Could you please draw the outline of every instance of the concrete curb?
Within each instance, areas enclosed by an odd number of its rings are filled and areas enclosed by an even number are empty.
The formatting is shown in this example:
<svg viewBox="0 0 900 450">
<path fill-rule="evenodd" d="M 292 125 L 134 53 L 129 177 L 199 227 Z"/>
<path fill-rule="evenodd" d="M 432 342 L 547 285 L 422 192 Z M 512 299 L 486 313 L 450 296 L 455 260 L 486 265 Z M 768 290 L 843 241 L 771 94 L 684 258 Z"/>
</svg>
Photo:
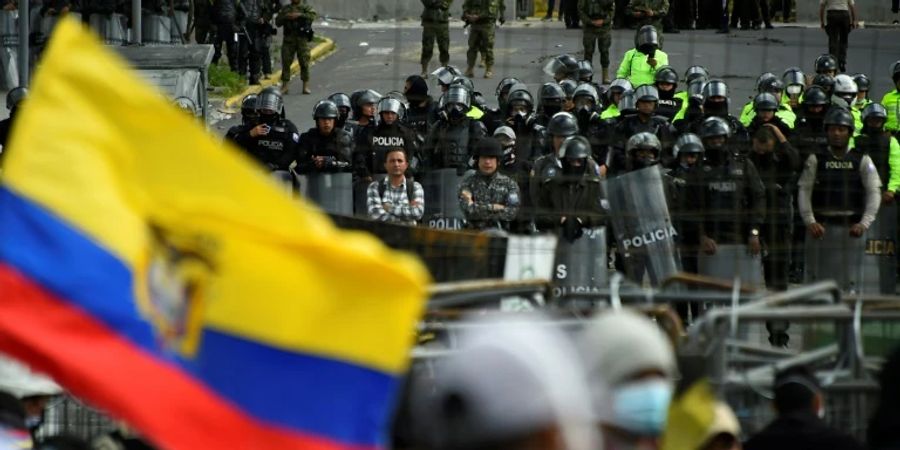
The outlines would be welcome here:
<svg viewBox="0 0 900 450">
<path fill-rule="evenodd" d="M 249 86 L 241 93 L 228 98 L 224 101 L 219 111 L 227 113 L 235 113 L 237 112 L 244 97 L 252 93 L 258 93 L 263 89 L 270 86 L 277 85 L 281 81 L 282 70 L 278 70 L 268 77 L 261 79 L 259 85 L 253 85 Z M 320 43 L 310 50 L 310 55 L 311 63 L 314 63 L 322 59 L 335 50 L 336 46 L 333 40 L 326 37 L 324 42 Z M 299 72 L 299 63 L 295 60 L 291 66 L 291 74 L 293 75 Z"/>
</svg>

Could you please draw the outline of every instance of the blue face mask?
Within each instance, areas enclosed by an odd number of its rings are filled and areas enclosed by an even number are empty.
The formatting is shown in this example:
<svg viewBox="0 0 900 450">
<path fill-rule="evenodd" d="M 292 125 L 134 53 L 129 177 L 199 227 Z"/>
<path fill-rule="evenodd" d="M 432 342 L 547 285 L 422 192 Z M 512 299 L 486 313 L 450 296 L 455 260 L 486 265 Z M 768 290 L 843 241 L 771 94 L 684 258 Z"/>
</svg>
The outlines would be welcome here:
<svg viewBox="0 0 900 450">
<path fill-rule="evenodd" d="M 666 425 L 668 409 L 672 396 L 672 387 L 667 381 L 660 379 L 641 381 L 627 384 L 616 390 L 613 396 L 613 423 L 624 430 L 643 436 L 657 436 L 661 435 Z"/>
</svg>

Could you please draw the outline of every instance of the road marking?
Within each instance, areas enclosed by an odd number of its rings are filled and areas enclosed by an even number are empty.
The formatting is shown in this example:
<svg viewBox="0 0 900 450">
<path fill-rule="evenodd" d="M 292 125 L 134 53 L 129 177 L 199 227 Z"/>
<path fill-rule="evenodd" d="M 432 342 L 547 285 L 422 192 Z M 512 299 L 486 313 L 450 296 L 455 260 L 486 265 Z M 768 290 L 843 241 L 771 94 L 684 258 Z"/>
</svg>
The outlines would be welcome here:
<svg viewBox="0 0 900 450">
<path fill-rule="evenodd" d="M 366 52 L 365 56 L 376 55 L 389 55 L 393 53 L 394 47 L 370 47 Z"/>
</svg>

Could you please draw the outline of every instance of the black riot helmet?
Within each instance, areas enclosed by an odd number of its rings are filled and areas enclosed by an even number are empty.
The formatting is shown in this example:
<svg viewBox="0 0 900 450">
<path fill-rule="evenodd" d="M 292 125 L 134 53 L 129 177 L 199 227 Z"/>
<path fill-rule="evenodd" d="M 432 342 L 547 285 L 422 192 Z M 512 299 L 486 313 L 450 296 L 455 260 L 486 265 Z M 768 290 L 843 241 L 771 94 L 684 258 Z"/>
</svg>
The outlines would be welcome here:
<svg viewBox="0 0 900 450">
<path fill-rule="evenodd" d="M 578 83 L 573 80 L 567 79 L 560 82 L 560 86 L 565 94 L 565 98 L 568 100 L 572 100 L 575 90 L 577 89 Z"/>
<path fill-rule="evenodd" d="M 461 75 L 457 76 L 451 81 L 450 86 L 461 85 L 467 89 L 470 94 L 474 93 L 475 89 L 474 82 L 469 78 Z"/>
<path fill-rule="evenodd" d="M 333 119 L 337 120 L 340 115 L 337 105 L 333 102 L 329 100 L 322 100 L 315 106 L 313 116 L 314 120 L 323 119 Z"/>
<path fill-rule="evenodd" d="M 652 55 L 660 48 L 658 32 L 652 25 L 645 25 L 637 30 L 635 38 L 635 48 L 640 52 L 648 55 Z"/>
<path fill-rule="evenodd" d="M 870 88 L 871 82 L 869 78 L 865 73 L 859 73 L 852 76 L 853 79 L 857 86 L 859 92 L 868 92 Z"/>
<path fill-rule="evenodd" d="M 532 95 L 527 90 L 519 89 L 509 93 L 507 100 L 508 109 L 518 105 L 524 106 L 528 114 L 532 114 L 534 107 L 534 101 Z"/>
<path fill-rule="evenodd" d="M 506 77 L 499 82 L 496 88 L 495 92 L 495 96 L 497 99 L 499 104 L 501 105 L 505 103 L 505 96 L 508 95 L 510 88 L 514 85 L 523 83 L 519 79 L 512 77 Z"/>
<path fill-rule="evenodd" d="M 626 164 L 630 170 L 637 170 L 657 164 L 661 148 L 661 143 L 656 135 L 648 132 L 641 132 L 632 136 L 626 143 Z"/>
<path fill-rule="evenodd" d="M 704 85 L 702 93 L 704 100 L 703 108 L 704 112 L 707 116 L 717 116 L 724 117 L 728 115 L 729 111 L 730 101 L 728 98 L 728 88 L 724 81 L 717 79 L 712 79 Z"/>
<path fill-rule="evenodd" d="M 365 105 L 376 105 L 382 98 L 381 94 L 371 89 L 355 91 L 351 96 L 351 101 L 353 109 L 354 118 L 359 119 L 362 114 L 361 108 Z"/>
<path fill-rule="evenodd" d="M 832 76 L 825 74 L 817 74 L 812 81 L 812 85 L 818 86 L 830 97 L 834 92 L 835 84 L 835 80 Z"/>
<path fill-rule="evenodd" d="M 257 107 L 259 114 L 260 120 L 270 125 L 280 117 L 283 106 L 283 98 L 280 90 L 274 87 L 269 87 L 262 90 L 258 96 L 257 101 Z"/>
<path fill-rule="evenodd" d="M 591 110 L 599 103 L 599 95 L 595 87 L 589 83 L 583 83 L 577 87 L 573 95 L 573 98 L 576 104 L 576 109 L 580 109 L 580 107 L 586 107 Z"/>
<path fill-rule="evenodd" d="M 627 91 L 622 94 L 621 98 L 617 106 L 621 116 L 633 115 L 638 113 L 637 106 L 637 99 L 634 91 Z"/>
<path fill-rule="evenodd" d="M 805 75 L 799 67 L 790 67 L 783 74 L 782 79 L 788 94 L 794 96 L 801 94 L 805 87 L 806 78 Z"/>
<path fill-rule="evenodd" d="M 539 104 L 538 106 L 541 113 L 548 116 L 552 116 L 561 111 L 562 105 L 565 99 L 565 93 L 560 85 L 556 83 L 546 83 L 540 88 Z"/>
<path fill-rule="evenodd" d="M 731 129 L 726 121 L 718 117 L 709 117 L 704 120 L 701 125 L 700 136 L 703 139 L 714 137 L 723 136 L 728 137 L 731 133 Z"/>
<path fill-rule="evenodd" d="M 591 154 L 592 150 L 590 143 L 584 136 L 576 135 L 567 138 L 562 145 L 560 149 L 560 156 L 566 160 L 585 159 Z"/>
<path fill-rule="evenodd" d="M 629 80 L 620 78 L 617 78 L 611 82 L 609 89 L 609 93 L 614 94 L 620 95 L 627 91 L 633 90 L 633 87 Z"/>
<path fill-rule="evenodd" d="M 594 74 L 593 67 L 590 61 L 586 60 L 579 60 L 578 63 L 578 68 L 576 74 L 576 78 L 579 82 L 584 83 L 589 83 L 593 81 Z"/>
<path fill-rule="evenodd" d="M 762 111 L 777 111 L 779 104 L 777 98 L 772 94 L 767 92 L 763 92 L 755 96 L 753 100 L 753 110 L 757 112 Z"/>
<path fill-rule="evenodd" d="M 693 79 L 698 78 L 702 78 L 709 79 L 709 74 L 708 70 L 704 67 L 699 65 L 694 65 L 687 69 L 684 76 L 684 81 L 689 84 Z"/>
<path fill-rule="evenodd" d="M 470 108 L 471 104 L 471 98 L 468 90 L 464 87 L 460 85 L 452 85 L 448 90 L 444 98 L 445 103 L 443 107 L 449 119 L 454 121 L 458 121 L 463 119 Z"/>
<path fill-rule="evenodd" d="M 723 81 L 719 79 L 713 79 L 706 83 L 703 87 L 702 94 L 705 99 L 709 99 L 711 97 L 728 97 L 728 89 L 727 84 Z"/>
<path fill-rule="evenodd" d="M 673 67 L 667 66 L 663 66 L 657 70 L 654 79 L 655 84 L 664 83 L 674 84 L 677 89 L 678 77 L 677 73 Z"/>
<path fill-rule="evenodd" d="M 378 114 L 382 117 L 382 121 L 384 121 L 384 113 L 393 113 L 397 116 L 396 120 L 399 122 L 404 117 L 406 108 L 404 104 L 398 99 L 390 97 L 383 97 L 378 104 Z"/>
<path fill-rule="evenodd" d="M 564 79 L 570 79 L 576 77 L 579 68 L 578 61 L 571 55 L 567 54 L 563 54 L 549 60 L 543 69 L 544 73 L 553 77 L 558 83 Z"/>
<path fill-rule="evenodd" d="M 257 107 L 258 95 L 251 93 L 244 97 L 241 104 L 241 113 L 242 123 L 245 125 L 256 124 L 258 123 L 259 115 Z"/>
<path fill-rule="evenodd" d="M 338 120 L 339 123 L 342 124 L 346 122 L 352 109 L 352 105 L 350 101 L 350 97 L 348 95 L 338 92 L 340 93 L 335 93 L 329 96 L 327 99 L 335 104 L 340 114 Z"/>
<path fill-rule="evenodd" d="M 764 83 L 777 78 L 776 74 L 769 72 L 765 72 L 758 77 L 756 83 L 757 92 L 763 92 Z"/>
<path fill-rule="evenodd" d="M 865 125 L 867 119 L 872 118 L 876 118 L 887 119 L 887 111 L 885 107 L 879 103 L 873 102 L 868 105 L 862 110 L 861 115 L 861 119 Z"/>
<path fill-rule="evenodd" d="M 649 102 L 653 102 L 655 103 L 659 101 L 659 97 L 657 88 L 652 85 L 646 84 L 638 87 L 635 92 L 636 101 L 640 102 L 644 101 Z"/>
<path fill-rule="evenodd" d="M 802 105 L 807 106 L 825 106 L 829 104 L 829 98 L 826 92 L 819 85 L 813 85 L 806 89 L 803 95 Z"/>
<path fill-rule="evenodd" d="M 567 137 L 576 135 L 579 131 L 577 120 L 573 115 L 567 112 L 560 112 L 551 117 L 547 127 L 548 133 L 552 136 L 558 136 Z"/>
<path fill-rule="evenodd" d="M 855 126 L 855 121 L 853 115 L 848 109 L 841 107 L 833 107 L 828 110 L 825 116 L 823 123 L 826 128 L 830 126 L 843 126 L 848 128 L 851 134 L 854 130 Z"/>
<path fill-rule="evenodd" d="M 838 69 L 838 62 L 836 58 L 832 55 L 828 54 L 823 54 L 818 57 L 815 61 L 815 72 L 818 74 L 826 74 L 833 75 L 837 73 Z"/>
<path fill-rule="evenodd" d="M 11 111 L 19 105 L 24 99 L 28 97 L 29 93 L 28 89 L 20 86 L 12 89 L 7 93 L 6 100 L 6 105 L 7 109 Z"/>
<path fill-rule="evenodd" d="M 681 155 L 686 154 L 698 154 L 702 155 L 705 151 L 702 141 L 696 134 L 690 133 L 685 133 L 677 139 L 673 147 L 674 157 L 677 158 Z"/>
<path fill-rule="evenodd" d="M 453 66 L 446 66 L 440 67 L 430 74 L 436 78 L 439 84 L 439 85 L 445 88 L 449 86 L 455 77 L 463 74 L 459 69 Z"/>
<path fill-rule="evenodd" d="M 780 97 L 784 91 L 785 87 L 784 83 L 780 79 L 776 78 L 766 80 L 760 84 L 758 92 L 761 93 L 769 93 L 775 95 L 776 97 Z"/>
<path fill-rule="evenodd" d="M 890 69 L 890 70 L 892 78 L 895 84 L 899 81 L 900 81 L 900 60 L 893 62 Z"/>
</svg>

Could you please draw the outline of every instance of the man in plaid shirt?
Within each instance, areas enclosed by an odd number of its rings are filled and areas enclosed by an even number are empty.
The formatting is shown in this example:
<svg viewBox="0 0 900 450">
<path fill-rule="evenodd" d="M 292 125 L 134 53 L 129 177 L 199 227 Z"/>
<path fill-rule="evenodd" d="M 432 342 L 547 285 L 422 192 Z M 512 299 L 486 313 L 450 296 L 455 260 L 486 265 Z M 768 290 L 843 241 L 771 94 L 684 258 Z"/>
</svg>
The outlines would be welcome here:
<svg viewBox="0 0 900 450">
<path fill-rule="evenodd" d="M 400 147 L 387 152 L 385 156 L 385 166 L 388 176 L 383 180 L 371 182 L 367 191 L 367 209 L 369 217 L 373 220 L 413 225 L 422 218 L 424 211 L 424 191 L 421 185 L 417 182 L 407 179 L 405 175 L 408 165 L 406 152 Z"/>
</svg>

